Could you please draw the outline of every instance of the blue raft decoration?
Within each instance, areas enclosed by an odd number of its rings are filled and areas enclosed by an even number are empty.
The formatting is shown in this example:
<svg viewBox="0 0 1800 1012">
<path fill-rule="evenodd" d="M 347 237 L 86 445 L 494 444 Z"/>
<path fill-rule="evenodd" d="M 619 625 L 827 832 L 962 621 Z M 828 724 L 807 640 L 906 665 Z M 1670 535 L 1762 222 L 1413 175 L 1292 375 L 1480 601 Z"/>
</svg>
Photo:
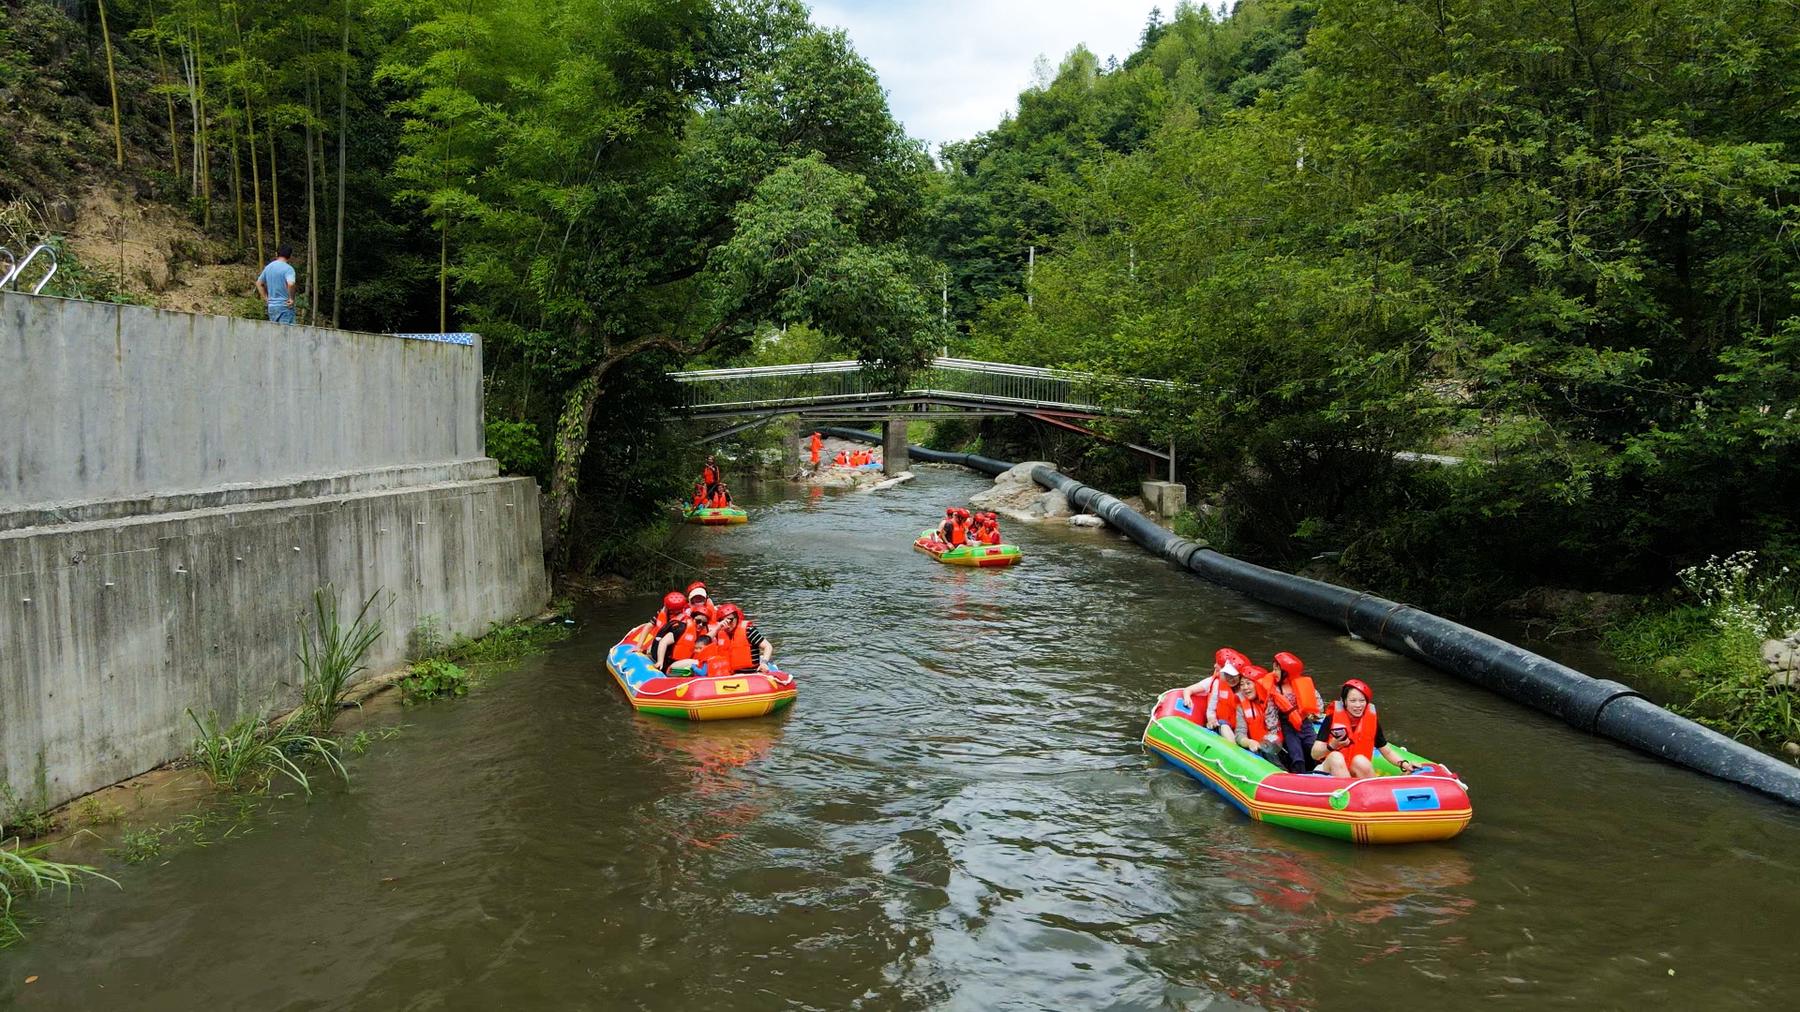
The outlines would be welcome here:
<svg viewBox="0 0 1800 1012">
<path fill-rule="evenodd" d="M 457 332 L 455 333 L 395 333 L 388 335 L 405 339 L 427 341 L 465 346 L 473 346 L 477 335 L 472 332 Z"/>
</svg>

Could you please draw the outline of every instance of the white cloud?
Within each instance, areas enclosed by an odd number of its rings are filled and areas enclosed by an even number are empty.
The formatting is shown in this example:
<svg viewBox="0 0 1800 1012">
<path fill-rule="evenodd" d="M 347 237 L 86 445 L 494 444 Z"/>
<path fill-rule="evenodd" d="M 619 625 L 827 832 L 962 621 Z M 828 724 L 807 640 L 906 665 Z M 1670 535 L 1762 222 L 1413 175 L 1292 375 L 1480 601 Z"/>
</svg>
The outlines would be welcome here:
<svg viewBox="0 0 1800 1012">
<path fill-rule="evenodd" d="M 925 140 L 934 152 L 941 142 L 966 139 L 991 128 L 1016 109 L 1018 94 L 1032 83 L 1033 63 L 1042 54 L 1054 65 L 1081 43 L 1104 61 L 1110 54 L 1122 60 L 1135 50 L 1151 7 L 1161 7 L 1167 19 L 1177 0 L 840 0 L 816 0 L 811 7 L 816 25 L 845 29 L 858 51 L 876 70 L 895 114 L 912 136 Z"/>
</svg>

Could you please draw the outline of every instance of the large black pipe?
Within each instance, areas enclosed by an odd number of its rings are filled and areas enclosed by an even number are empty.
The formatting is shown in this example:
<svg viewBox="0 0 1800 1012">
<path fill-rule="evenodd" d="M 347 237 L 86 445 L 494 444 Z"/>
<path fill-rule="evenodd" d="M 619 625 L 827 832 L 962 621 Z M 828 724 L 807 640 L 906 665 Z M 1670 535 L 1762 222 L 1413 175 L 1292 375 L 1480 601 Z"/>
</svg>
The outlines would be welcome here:
<svg viewBox="0 0 1800 1012">
<path fill-rule="evenodd" d="M 1169 532 L 1114 497 L 1080 483 L 1048 467 L 1036 467 L 1031 476 L 1040 485 L 1063 492 L 1073 506 L 1097 514 L 1146 549 L 1214 583 L 1336 627 L 1555 716 L 1583 731 L 1599 734 L 1680 765 L 1745 786 L 1791 804 L 1800 805 L 1800 769 L 1661 708 L 1619 682 L 1595 678 L 1501 640 L 1407 605 L 1244 562 Z M 908 452 L 923 461 L 961 464 L 995 476 L 1013 466 L 990 458 L 911 447 Z M 838 428 L 820 430 L 840 437 L 880 443 L 874 433 Z"/>
</svg>

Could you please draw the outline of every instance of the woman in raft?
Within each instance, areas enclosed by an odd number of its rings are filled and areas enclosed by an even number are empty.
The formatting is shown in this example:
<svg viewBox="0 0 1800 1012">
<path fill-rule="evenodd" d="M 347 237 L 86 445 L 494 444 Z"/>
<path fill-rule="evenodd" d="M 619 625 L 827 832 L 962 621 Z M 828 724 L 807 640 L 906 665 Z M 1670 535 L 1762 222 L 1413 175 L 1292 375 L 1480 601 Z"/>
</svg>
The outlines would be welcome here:
<svg viewBox="0 0 1800 1012">
<path fill-rule="evenodd" d="M 1414 770 L 1414 763 L 1398 754 L 1387 742 L 1380 726 L 1370 687 L 1360 679 L 1349 679 L 1341 688 L 1339 698 L 1320 726 L 1318 737 L 1312 747 L 1312 756 L 1319 764 L 1319 770 L 1335 777 L 1367 778 L 1375 775 L 1371 757 L 1377 748 L 1392 763 L 1408 774 Z"/>
</svg>

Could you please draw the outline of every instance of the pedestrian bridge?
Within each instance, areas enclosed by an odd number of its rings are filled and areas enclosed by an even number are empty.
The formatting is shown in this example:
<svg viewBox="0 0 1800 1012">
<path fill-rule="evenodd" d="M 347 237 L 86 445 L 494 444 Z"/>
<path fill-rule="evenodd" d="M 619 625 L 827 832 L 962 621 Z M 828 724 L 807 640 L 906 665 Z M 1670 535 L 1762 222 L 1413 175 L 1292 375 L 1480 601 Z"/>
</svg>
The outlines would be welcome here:
<svg viewBox="0 0 1800 1012">
<path fill-rule="evenodd" d="M 733 422 L 703 438 L 709 442 L 752 428 L 776 416 L 796 415 L 817 423 L 884 424 L 952 418 L 1019 416 L 1124 446 L 1172 465 L 1172 452 L 1108 438 L 1085 424 L 1105 416 L 1128 417 L 1139 413 L 1128 405 L 1139 402 L 1145 390 L 1175 388 L 1170 381 L 1111 377 L 1085 372 L 941 357 L 910 376 L 903 389 L 896 390 L 886 375 L 855 360 L 772 366 L 669 372 L 679 391 L 676 412 L 694 419 Z"/>
</svg>

